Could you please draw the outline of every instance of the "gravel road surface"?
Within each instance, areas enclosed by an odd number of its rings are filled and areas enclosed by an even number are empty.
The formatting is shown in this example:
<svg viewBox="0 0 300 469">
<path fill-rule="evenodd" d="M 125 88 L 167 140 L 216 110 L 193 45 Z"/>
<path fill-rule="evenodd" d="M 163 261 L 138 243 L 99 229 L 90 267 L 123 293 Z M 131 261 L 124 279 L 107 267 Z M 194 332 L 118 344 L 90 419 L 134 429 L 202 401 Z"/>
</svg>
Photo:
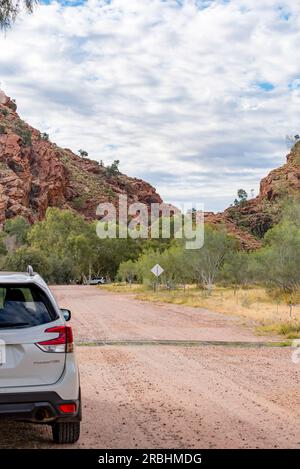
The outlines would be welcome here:
<svg viewBox="0 0 300 469">
<path fill-rule="evenodd" d="M 81 374 L 83 401 L 83 412 L 82 435 L 75 447 L 82 448 L 257 448 L 300 448 L 300 364 L 294 364 L 291 359 L 292 348 L 258 347 L 258 342 L 270 341 L 270 337 L 256 337 L 253 325 L 232 317 L 197 308 L 139 302 L 130 296 L 113 294 L 96 287 L 78 286 L 61 286 L 52 288 L 61 307 L 68 307 L 73 311 L 72 324 L 77 342 L 77 352 Z M 10 423 L 2 421 L 0 425 L 0 448 L 54 448 L 49 428 L 22 423 Z M 224 341 L 225 345 L 207 345 L 208 341 Z M 171 339 L 175 344 L 160 343 Z M 205 341 L 206 345 L 197 343 L 188 341 Z M 235 342 L 244 342 L 245 346 L 237 346 Z M 107 342 L 114 345 L 96 345 Z"/>
</svg>

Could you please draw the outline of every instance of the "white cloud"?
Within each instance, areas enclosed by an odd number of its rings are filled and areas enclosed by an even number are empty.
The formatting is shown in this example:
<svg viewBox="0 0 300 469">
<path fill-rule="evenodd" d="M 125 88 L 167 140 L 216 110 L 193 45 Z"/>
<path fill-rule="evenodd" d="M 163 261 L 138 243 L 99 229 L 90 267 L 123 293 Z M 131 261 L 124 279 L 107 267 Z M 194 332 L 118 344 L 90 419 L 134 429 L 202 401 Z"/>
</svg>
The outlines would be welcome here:
<svg viewBox="0 0 300 469">
<path fill-rule="evenodd" d="M 17 99 L 20 114 L 31 124 L 49 133 L 54 142 L 74 150 L 85 148 L 91 157 L 108 163 L 117 158 L 121 160 L 121 169 L 131 175 L 144 178 L 154 184 L 167 201 L 204 200 L 207 210 L 221 210 L 233 199 L 238 188 L 258 189 L 259 180 L 266 172 L 284 161 L 284 134 L 299 133 L 300 72 L 298 63 L 300 14 L 300 4 L 291 0 L 254 0 L 212 1 L 188 0 L 180 2 L 175 0 L 110 0 L 90 0 L 81 6 L 65 7 L 55 3 L 38 7 L 33 15 L 20 18 L 13 30 L 0 37 L 0 81 L 8 93 Z"/>
</svg>

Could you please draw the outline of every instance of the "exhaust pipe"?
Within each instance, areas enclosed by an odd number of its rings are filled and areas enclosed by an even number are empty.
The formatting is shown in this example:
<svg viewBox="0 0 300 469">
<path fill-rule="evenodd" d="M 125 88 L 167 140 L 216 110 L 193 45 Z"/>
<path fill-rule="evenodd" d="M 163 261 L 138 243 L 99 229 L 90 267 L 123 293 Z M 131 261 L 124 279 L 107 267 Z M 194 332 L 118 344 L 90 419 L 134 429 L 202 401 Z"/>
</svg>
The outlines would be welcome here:
<svg viewBox="0 0 300 469">
<path fill-rule="evenodd" d="M 48 412 L 48 410 L 44 408 L 41 408 L 37 410 L 35 414 L 35 419 L 40 422 L 41 422 L 48 418 L 49 417 Z"/>
</svg>

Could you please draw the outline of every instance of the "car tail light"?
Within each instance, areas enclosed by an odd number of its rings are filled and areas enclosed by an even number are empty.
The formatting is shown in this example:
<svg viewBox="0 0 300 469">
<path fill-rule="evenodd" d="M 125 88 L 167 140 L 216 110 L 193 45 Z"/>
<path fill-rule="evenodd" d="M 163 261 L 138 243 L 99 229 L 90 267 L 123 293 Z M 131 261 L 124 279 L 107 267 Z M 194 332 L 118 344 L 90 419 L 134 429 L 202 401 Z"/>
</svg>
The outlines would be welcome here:
<svg viewBox="0 0 300 469">
<path fill-rule="evenodd" d="M 75 413 L 76 411 L 76 404 L 74 403 L 70 403 L 72 404 L 63 404 L 59 405 L 59 410 L 63 413 Z"/>
<path fill-rule="evenodd" d="M 56 337 L 48 340 L 36 343 L 36 344 L 42 351 L 47 352 L 53 352 L 68 353 L 73 352 L 74 348 L 72 328 L 69 326 L 57 326 L 59 327 L 54 327 L 46 329 L 44 333 L 56 334 Z"/>
</svg>

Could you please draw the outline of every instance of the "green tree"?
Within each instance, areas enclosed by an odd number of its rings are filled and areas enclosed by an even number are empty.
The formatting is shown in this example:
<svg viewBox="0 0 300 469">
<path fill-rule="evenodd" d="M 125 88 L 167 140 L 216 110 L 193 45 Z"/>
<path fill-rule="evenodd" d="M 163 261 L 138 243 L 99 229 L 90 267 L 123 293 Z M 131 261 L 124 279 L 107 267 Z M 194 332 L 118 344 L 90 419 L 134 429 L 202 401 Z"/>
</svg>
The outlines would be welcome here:
<svg viewBox="0 0 300 469">
<path fill-rule="evenodd" d="M 84 150 L 80 149 L 79 151 L 78 149 L 79 155 L 83 158 L 87 158 L 88 156 L 88 152 Z"/>
<path fill-rule="evenodd" d="M 258 274 L 263 282 L 269 286 L 280 290 L 285 293 L 294 294 L 300 287 L 300 271 L 299 267 L 300 245 L 300 228 L 293 223 L 287 221 L 283 221 L 267 232 L 264 239 L 265 245 L 256 255 L 260 268 Z"/>
<path fill-rule="evenodd" d="M 294 198 L 289 197 L 284 200 L 283 201 L 280 207 L 281 213 L 281 217 L 280 221 L 286 221 L 291 223 L 299 228 L 300 228 L 300 197 L 298 196 L 292 197 Z"/>
<path fill-rule="evenodd" d="M 5 232 L 1 231 L 3 232 L 0 231 L 0 258 L 1 258 L 7 254 L 7 249 L 5 244 L 5 240 L 6 236 Z M 1 265 L 0 267 L 1 269 Z"/>
<path fill-rule="evenodd" d="M 147 247 L 152 245 L 147 242 L 144 245 L 144 251 L 135 262 L 127 262 L 121 263 L 118 273 L 118 276 L 124 280 L 128 277 L 128 273 L 139 281 L 149 285 L 156 281 L 166 284 L 169 288 L 173 288 L 179 283 L 184 283 L 191 279 L 190 271 L 183 244 L 174 241 L 171 246 L 169 245 L 167 249 L 162 250 L 150 248 Z M 156 263 L 160 264 L 164 271 L 157 281 L 154 276 L 151 270 Z"/>
<path fill-rule="evenodd" d="M 114 279 L 118 271 L 120 264 L 129 260 L 136 260 L 141 253 L 144 245 L 144 240 L 127 238 L 128 239 L 101 239 L 97 238 L 95 242 L 94 254 L 92 268 L 93 273 L 97 275 L 109 276 L 112 279 Z"/>
<path fill-rule="evenodd" d="M 92 268 L 93 262 L 95 258 L 95 244 L 92 239 L 92 233 L 88 234 L 89 228 L 87 225 L 85 232 L 81 233 L 76 232 L 74 233 L 70 232 L 67 242 L 68 249 L 71 254 L 72 252 L 72 257 L 74 264 L 73 270 L 76 278 L 87 278 L 91 276 L 92 272 Z"/>
<path fill-rule="evenodd" d="M 204 244 L 202 248 L 195 250 L 187 251 L 187 259 L 189 259 L 190 268 L 193 270 L 195 280 L 210 292 L 215 281 L 222 267 L 226 257 L 231 250 L 233 250 L 236 245 L 235 240 L 228 236 L 225 230 L 212 228 L 211 226 L 207 225 L 205 227 L 205 233 Z"/>
<path fill-rule="evenodd" d="M 6 29 L 12 26 L 12 24 L 15 20 L 20 11 L 21 6 L 24 6 L 26 10 L 30 13 L 33 11 L 34 5 L 38 3 L 38 0 L 0 0 L 0 29 Z"/>
<path fill-rule="evenodd" d="M 93 250 L 93 242 L 96 238 L 96 232 L 94 235 L 91 225 L 85 221 L 82 217 L 67 210 L 61 210 L 57 208 L 48 208 L 46 215 L 44 220 L 33 225 L 28 235 L 28 240 L 30 244 L 51 259 L 57 259 L 57 261 L 64 260 L 68 266 L 68 271 L 72 272 L 70 280 L 74 280 L 79 277 L 89 277 L 89 266 L 92 262 Z M 53 264 L 53 270 L 51 275 L 55 275 L 55 267 Z M 71 270 L 70 266 L 71 262 L 73 266 Z"/>
<path fill-rule="evenodd" d="M 299 302 L 300 280 L 299 258 L 300 254 L 300 230 L 298 219 L 296 222 L 287 220 L 283 221 L 268 231 L 265 236 L 264 241 L 264 247 L 255 253 L 258 267 L 256 274 L 262 283 L 271 290 L 272 295 L 282 299 L 289 307 L 291 319 L 293 305 Z"/>
<path fill-rule="evenodd" d="M 46 215 L 44 220 L 34 224 L 27 235 L 29 245 L 39 250 L 49 259 L 50 267 L 50 275 L 54 282 L 61 282 L 63 277 L 60 271 L 59 267 L 61 263 L 65 263 L 67 275 L 65 276 L 63 281 L 82 281 L 88 278 L 92 275 L 99 275 L 108 276 L 114 279 L 121 262 L 131 259 L 136 259 L 142 251 L 143 247 L 143 240 L 135 239 L 99 239 L 96 232 L 96 222 L 91 223 L 86 221 L 82 216 L 67 210 L 61 210 L 57 208 L 48 208 Z M 57 267 L 54 265 L 57 261 Z"/>
<path fill-rule="evenodd" d="M 222 278 L 227 282 L 234 286 L 234 291 L 239 287 L 248 285 L 252 281 L 255 276 L 255 268 L 256 270 L 255 260 L 252 254 L 244 251 L 232 251 L 227 254 L 221 273 Z"/>
<path fill-rule="evenodd" d="M 159 263 L 164 269 L 164 267 L 161 256 L 162 253 L 158 250 L 154 250 L 150 249 L 143 252 L 139 257 L 135 263 L 135 273 L 137 280 L 145 284 L 149 285 L 155 281 L 155 278 L 151 270 L 155 264 Z M 121 264 L 120 269 L 124 266 Z"/>
<path fill-rule="evenodd" d="M 47 280 L 49 280 L 49 263 L 46 256 L 39 250 L 35 248 L 31 247 L 27 247 L 23 246 L 8 254 L 6 258 L 3 266 L 6 270 L 17 271 L 25 272 L 28 265 L 32 265 L 33 269 L 38 272 Z"/>
<path fill-rule="evenodd" d="M 242 205 L 247 201 L 248 197 L 248 196 L 247 192 L 243 189 L 239 189 L 237 192 L 237 196 L 238 198 L 234 200 L 234 205 Z"/>
<path fill-rule="evenodd" d="M 129 260 L 121 263 L 118 272 L 118 278 L 129 283 L 131 285 L 134 280 L 137 276 L 137 264 L 132 259 Z"/>
<path fill-rule="evenodd" d="M 109 166 L 107 166 L 106 171 L 109 176 L 116 176 L 120 173 L 119 168 L 120 161 L 118 160 L 114 160 L 114 162 Z"/>
<path fill-rule="evenodd" d="M 74 269 L 74 262 L 71 255 L 66 255 L 62 258 L 56 256 L 58 255 L 54 254 L 48 257 L 49 269 L 47 275 L 47 279 L 50 283 L 55 284 L 68 284 L 76 279 Z"/>
<path fill-rule="evenodd" d="M 29 223 L 24 217 L 20 216 L 15 216 L 17 217 L 7 220 L 4 226 L 4 232 L 11 236 L 15 235 L 16 237 L 17 244 L 20 246 L 26 243 L 27 239 L 27 235 L 30 228 L 30 224 Z"/>
</svg>

